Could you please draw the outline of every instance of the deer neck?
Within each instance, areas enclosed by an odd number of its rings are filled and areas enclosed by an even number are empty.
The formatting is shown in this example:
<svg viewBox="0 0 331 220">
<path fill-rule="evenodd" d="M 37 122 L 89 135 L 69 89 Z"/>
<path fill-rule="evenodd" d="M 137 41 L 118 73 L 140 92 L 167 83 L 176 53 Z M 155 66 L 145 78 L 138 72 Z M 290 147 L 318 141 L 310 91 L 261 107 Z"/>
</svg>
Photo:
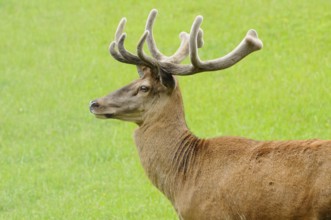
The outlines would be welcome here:
<svg viewBox="0 0 331 220">
<path fill-rule="evenodd" d="M 140 158 L 142 164 L 146 173 L 154 185 L 161 191 L 173 202 L 176 193 L 174 190 L 181 190 L 177 187 L 179 182 L 185 180 L 185 174 L 190 168 L 191 163 L 194 159 L 195 149 L 199 141 L 188 129 L 185 120 L 181 95 L 178 87 L 176 92 L 175 90 L 173 96 L 165 105 L 159 113 L 157 117 L 153 117 L 150 121 L 142 124 L 135 132 L 135 140 Z"/>
</svg>

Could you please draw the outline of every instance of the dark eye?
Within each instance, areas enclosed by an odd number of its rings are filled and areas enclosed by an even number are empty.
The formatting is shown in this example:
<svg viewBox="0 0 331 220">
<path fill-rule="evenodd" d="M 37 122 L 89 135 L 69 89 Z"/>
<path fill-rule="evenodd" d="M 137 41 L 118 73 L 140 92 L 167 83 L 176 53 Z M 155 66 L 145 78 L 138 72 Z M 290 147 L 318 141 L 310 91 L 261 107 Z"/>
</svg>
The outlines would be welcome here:
<svg viewBox="0 0 331 220">
<path fill-rule="evenodd" d="M 148 92 L 149 91 L 149 87 L 145 86 L 140 86 L 139 90 L 142 92 Z"/>
</svg>

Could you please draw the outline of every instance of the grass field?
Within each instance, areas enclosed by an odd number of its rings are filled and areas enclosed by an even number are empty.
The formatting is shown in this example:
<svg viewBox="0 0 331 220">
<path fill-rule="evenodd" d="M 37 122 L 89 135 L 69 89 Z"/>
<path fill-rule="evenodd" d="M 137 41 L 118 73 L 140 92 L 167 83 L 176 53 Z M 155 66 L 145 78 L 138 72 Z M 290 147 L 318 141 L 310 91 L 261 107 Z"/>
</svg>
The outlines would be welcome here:
<svg viewBox="0 0 331 220">
<path fill-rule="evenodd" d="M 188 125 L 195 134 L 201 137 L 210 137 L 220 135 L 234 135 L 263 140 L 270 139 L 305 139 L 312 138 L 331 139 L 331 0 L 301 1 L 241 1 L 209 0 L 188 2 L 183 0 L 171 1 L 94 1 L 0 0 L 0 204 L 0 219 L 177 219 L 168 200 L 150 184 L 141 167 L 132 136 L 136 125 L 112 120 L 97 120 L 88 110 L 89 101 L 118 88 L 138 77 L 134 67 L 116 62 L 108 55 L 108 46 L 113 37 L 118 22 L 123 15 L 127 17 L 127 48 L 132 52 L 144 28 L 144 22 L 151 8 L 157 8 L 159 13 L 155 26 L 155 36 L 161 50 L 168 55 L 179 46 L 178 33 L 189 30 L 195 16 L 201 13 L 204 17 L 205 47 L 199 51 L 202 59 L 210 59 L 223 55 L 236 46 L 250 28 L 256 29 L 264 43 L 264 49 L 251 55 L 234 67 L 221 72 L 205 73 L 179 79 L 183 93 Z"/>
</svg>

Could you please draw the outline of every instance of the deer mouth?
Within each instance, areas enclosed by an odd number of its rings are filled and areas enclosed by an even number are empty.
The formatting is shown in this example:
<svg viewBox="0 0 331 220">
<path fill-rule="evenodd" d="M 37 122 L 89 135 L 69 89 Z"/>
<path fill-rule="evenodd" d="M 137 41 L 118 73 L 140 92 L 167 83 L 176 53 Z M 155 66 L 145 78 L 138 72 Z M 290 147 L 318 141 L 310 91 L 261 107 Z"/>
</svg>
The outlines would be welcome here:
<svg viewBox="0 0 331 220">
<path fill-rule="evenodd" d="M 115 115 L 113 114 L 105 114 L 104 116 L 107 118 L 111 118 Z"/>
<path fill-rule="evenodd" d="M 113 118 L 114 116 L 114 114 L 112 113 L 103 113 L 101 112 L 105 112 L 105 107 L 101 106 L 97 101 L 91 101 L 90 106 L 89 108 L 90 112 L 94 114 L 96 118 L 104 119 Z"/>
</svg>

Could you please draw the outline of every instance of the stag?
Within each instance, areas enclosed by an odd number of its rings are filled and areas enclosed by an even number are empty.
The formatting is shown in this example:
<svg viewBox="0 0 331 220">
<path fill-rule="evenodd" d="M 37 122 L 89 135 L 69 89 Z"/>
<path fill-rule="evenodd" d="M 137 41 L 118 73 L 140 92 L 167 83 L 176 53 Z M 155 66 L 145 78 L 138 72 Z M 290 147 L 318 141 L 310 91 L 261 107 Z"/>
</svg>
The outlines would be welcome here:
<svg viewBox="0 0 331 220">
<path fill-rule="evenodd" d="M 110 45 L 110 54 L 119 62 L 136 65 L 140 78 L 104 97 L 91 101 L 90 110 L 97 118 L 116 119 L 133 122 L 138 125 L 134 138 L 142 165 L 151 182 L 171 201 L 180 219 L 317 219 L 331 219 L 331 141 L 321 140 L 281 141 L 260 141 L 237 137 L 220 137 L 209 139 L 201 139 L 192 134 L 186 125 L 181 94 L 175 75 L 190 75 L 202 72 L 221 70 L 232 66 L 249 54 L 262 48 L 262 43 L 255 30 L 250 30 L 238 46 L 226 56 L 204 62 L 199 58 L 198 49 L 203 45 L 201 25 L 203 18 L 198 15 L 194 21 L 190 33 L 180 33 L 181 43 L 178 50 L 171 56 L 165 56 L 157 49 L 152 30 L 157 11 L 152 9 L 147 20 L 145 31 L 138 43 L 136 55 L 125 49 L 124 44 L 126 35 L 123 31 L 126 21 L 124 17 L 120 22 L 115 35 L 115 40 Z M 188 55 L 192 64 L 180 64 Z M 143 48 L 146 41 L 151 55 L 146 54 Z"/>
</svg>

